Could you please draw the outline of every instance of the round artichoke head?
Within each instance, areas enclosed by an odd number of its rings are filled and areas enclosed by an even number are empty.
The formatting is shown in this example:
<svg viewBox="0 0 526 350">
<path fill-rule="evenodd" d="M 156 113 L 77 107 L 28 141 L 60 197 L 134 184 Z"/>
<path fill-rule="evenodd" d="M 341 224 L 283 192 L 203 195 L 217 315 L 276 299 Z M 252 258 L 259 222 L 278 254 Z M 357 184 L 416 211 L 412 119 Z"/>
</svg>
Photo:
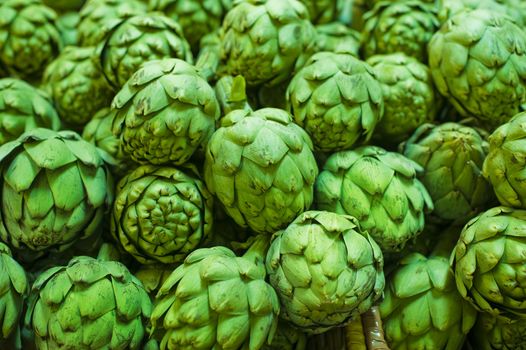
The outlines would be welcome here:
<svg viewBox="0 0 526 350">
<path fill-rule="evenodd" d="M 359 222 L 362 229 L 367 230 L 385 252 L 397 252 L 402 250 L 408 241 L 418 235 L 424 229 L 424 214 L 433 209 L 432 200 L 424 186 L 417 178 L 417 172 L 421 172 L 422 168 L 416 163 L 400 154 L 386 151 L 380 147 L 372 146 L 365 146 L 354 150 L 334 153 L 328 159 L 315 184 L 315 203 L 318 209 L 354 216 Z"/>
<path fill-rule="evenodd" d="M 180 165 L 187 162 L 197 149 L 204 148 L 215 128 L 215 121 L 219 118 L 220 108 L 214 90 L 198 72 L 195 67 L 180 59 L 164 59 L 147 62 L 130 78 L 113 100 L 112 108 L 117 110 L 113 123 L 113 133 L 120 141 L 125 152 L 129 154 L 134 161 L 142 163 Z"/>
<path fill-rule="evenodd" d="M 366 232 L 361 230 L 356 219 L 352 217 L 328 212 L 308 211 L 301 215 L 284 230 L 277 233 L 274 237 L 267 255 L 266 264 L 270 282 L 277 292 L 281 305 L 280 316 L 308 334 L 322 333 L 349 320 L 367 311 L 382 295 L 385 283 L 383 271 L 383 257 L 380 248 Z"/>
<path fill-rule="evenodd" d="M 207 147 L 204 174 L 206 183 L 209 189 L 225 207 L 227 213 L 241 226 L 247 226 L 256 232 L 272 234 L 290 223 L 301 213 L 309 208 L 312 202 L 314 181 L 318 173 L 318 168 L 312 150 L 312 144 L 308 135 L 297 125 L 293 123 L 291 115 L 282 109 L 265 108 L 253 112 L 242 110 L 235 110 L 223 118 L 221 126 L 213 135 Z"/>
<path fill-rule="evenodd" d="M 287 89 L 287 98 L 289 109 L 294 116 L 294 121 L 305 129 L 311 137 L 316 148 L 323 151 L 331 151 L 347 149 L 356 144 L 370 139 L 378 122 L 382 118 L 384 111 L 384 103 L 381 88 L 371 67 L 366 63 L 348 54 L 338 54 L 327 52 L 321 52 L 312 56 L 305 65 L 293 78 Z"/>
<path fill-rule="evenodd" d="M 249 86 L 253 86 L 262 84 L 274 86 L 288 79 L 292 73 L 300 56 L 310 49 L 315 37 L 314 26 L 310 23 L 308 11 L 299 0 L 235 0 L 233 8 L 227 13 L 222 26 L 222 46 L 221 51 L 227 73 L 231 75 L 243 75 Z"/>
<path fill-rule="evenodd" d="M 473 349 L 482 350 L 493 350 L 497 349 L 502 350 L 526 350 L 526 320 L 522 319 L 511 323 L 492 316 L 485 313 L 480 313 L 474 327 L 469 335 L 469 343 L 471 344 Z"/>
<path fill-rule="evenodd" d="M 497 12 L 482 9 L 471 11 L 462 11 L 444 24 L 434 35 L 428 46 L 429 56 L 429 64 L 433 78 L 438 89 L 463 116 L 471 115 L 480 120 L 487 128 L 492 129 L 507 121 L 519 111 L 519 106 L 526 101 L 526 33 L 509 18 Z"/>
<path fill-rule="evenodd" d="M 27 312 L 25 316 L 25 322 L 34 332 L 37 349 L 142 349 L 142 343 L 145 333 L 144 325 L 150 316 L 152 304 L 141 282 L 134 277 L 123 264 L 118 262 L 97 260 L 86 256 L 80 256 L 72 259 L 67 266 L 53 267 L 42 273 L 33 284 Z"/>
<path fill-rule="evenodd" d="M 455 274 L 457 288 L 461 295 L 479 310 L 508 321 L 526 318 L 526 211 L 513 209 L 505 207 L 495 207 L 481 214 L 467 223 L 463 230 L 451 257 L 451 265 Z"/>
</svg>

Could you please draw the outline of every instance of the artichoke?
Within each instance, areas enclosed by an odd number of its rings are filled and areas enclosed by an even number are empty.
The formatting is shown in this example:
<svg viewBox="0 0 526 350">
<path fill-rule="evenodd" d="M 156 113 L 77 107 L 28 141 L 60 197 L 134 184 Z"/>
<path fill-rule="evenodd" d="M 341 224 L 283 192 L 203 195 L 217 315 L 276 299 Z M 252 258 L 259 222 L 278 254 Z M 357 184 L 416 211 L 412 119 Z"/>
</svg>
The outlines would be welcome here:
<svg viewBox="0 0 526 350">
<path fill-rule="evenodd" d="M 484 134 L 480 134 L 476 129 L 456 123 L 449 122 L 437 126 L 432 124 L 425 124 L 418 128 L 412 136 L 400 147 L 401 153 L 421 166 L 424 170 L 419 177 L 431 196 L 434 204 L 434 210 L 433 215 L 446 222 L 453 221 L 463 224 L 479 212 L 485 209 L 487 204 L 493 199 L 491 186 L 482 175 L 482 166 L 488 152 L 489 147 Z"/>
<path fill-rule="evenodd" d="M 1 0 L 0 5 L 0 63 L 7 68 L 8 72 L 12 75 L 28 79 L 39 79 L 44 69 L 58 54 L 62 46 L 62 39 L 56 26 L 57 16 L 54 11 L 46 6 L 39 0 Z"/>
<path fill-rule="evenodd" d="M 127 175 L 117 184 L 116 197 L 113 208 L 111 226 L 112 235 L 122 248 L 129 253 L 138 261 L 143 264 L 158 262 L 168 264 L 182 262 L 188 254 L 206 241 L 212 228 L 213 199 L 198 177 L 190 173 L 186 173 L 175 168 L 143 165 Z"/>
<path fill-rule="evenodd" d="M 372 56 L 366 62 L 371 65 L 374 73 L 381 86 L 385 107 L 383 117 L 375 129 L 374 139 L 386 144 L 396 144 L 408 138 L 417 127 L 425 123 L 434 121 L 441 107 L 441 98 L 435 88 L 429 68 L 417 60 L 402 53 Z"/>
<path fill-rule="evenodd" d="M 358 58 L 359 54 L 361 34 L 354 30 L 339 22 L 333 22 L 322 25 L 315 26 L 316 31 L 315 46 L 314 52 L 319 52 L 326 51 L 336 53 L 345 53 L 353 55 Z"/>
<path fill-rule="evenodd" d="M 26 132 L 17 139 L 0 147 L 0 170 L 2 175 L 0 184 L 2 201 L 0 221 L 0 238 L 11 246 L 20 249 L 28 248 L 34 251 L 54 250 L 62 252 L 72 246 L 76 241 L 89 239 L 99 234 L 99 226 L 113 199 L 113 188 L 112 179 L 104 161 L 105 154 L 73 132 L 69 131 L 56 132 L 51 130 L 39 128 Z"/>
<path fill-rule="evenodd" d="M 184 61 L 177 59 L 165 59 L 147 62 L 133 75 L 116 96 L 112 103 L 112 108 L 117 110 L 113 124 L 113 133 L 120 140 L 124 151 L 130 155 L 133 160 L 143 163 L 159 164 L 170 163 L 174 165 L 180 165 L 188 161 L 198 148 L 204 148 L 215 128 L 215 122 L 220 116 L 220 107 L 213 89 L 199 74 L 197 69 Z"/>
<path fill-rule="evenodd" d="M 252 112 L 245 110 L 235 110 L 222 119 L 221 127 L 214 133 L 207 147 L 204 169 L 205 181 L 209 189 L 225 207 L 226 211 L 239 225 L 250 228 L 256 232 L 271 234 L 289 224 L 301 213 L 309 208 L 312 202 L 314 181 L 318 173 L 317 165 L 312 152 L 312 144 L 308 135 L 298 126 L 292 122 L 292 116 L 283 110 L 271 108 L 265 108 Z"/>
<path fill-rule="evenodd" d="M 397 153 L 384 151 L 381 147 L 371 146 L 365 146 L 351 151 L 343 151 L 332 154 L 328 159 L 315 184 L 315 203 L 318 209 L 353 216 L 357 218 L 362 229 L 367 230 L 375 240 L 386 253 L 401 251 L 409 240 L 417 236 L 424 228 L 424 213 L 433 209 L 432 200 L 424 186 L 417 178 L 417 174 L 423 169 L 415 162 Z"/>
<path fill-rule="evenodd" d="M 498 13 L 483 9 L 462 12 L 447 21 L 433 37 L 429 44 L 429 64 L 433 78 L 438 89 L 463 116 L 472 115 L 490 129 L 506 122 L 519 111 L 520 105 L 526 101 L 526 33 L 506 16 Z"/>
<path fill-rule="evenodd" d="M 222 26 L 222 57 L 225 62 L 225 71 L 231 75 L 243 75 L 246 80 L 248 86 L 266 85 L 274 86 L 289 79 L 301 56 L 312 49 L 315 33 L 314 26 L 310 23 L 308 12 L 304 5 L 297 0 L 234 0 L 235 6 L 227 13 Z"/>
<path fill-rule="evenodd" d="M 492 350 L 496 349 L 503 350 L 522 350 L 526 349 L 526 320 L 521 320 L 511 323 L 499 319 L 485 313 L 480 313 L 476 323 L 469 336 L 469 341 L 473 348 L 479 350 Z"/>
<path fill-rule="evenodd" d="M 289 109 L 294 116 L 294 121 L 305 129 L 311 137 L 316 148 L 323 151 L 331 151 L 347 149 L 358 143 L 364 142 L 370 139 L 377 124 L 383 116 L 384 110 L 384 103 L 380 85 L 370 66 L 366 63 L 348 54 L 336 54 L 328 52 L 321 52 L 312 56 L 305 65 L 294 77 L 289 85 L 286 93 Z"/>
<path fill-rule="evenodd" d="M 25 132 L 40 127 L 58 130 L 61 125 L 58 115 L 49 97 L 44 93 L 38 90 L 21 80 L 9 78 L 0 79 L 0 145 L 15 139 Z"/>
<path fill-rule="evenodd" d="M 503 207 L 495 207 L 479 215 L 467 223 L 462 232 L 451 258 L 451 265 L 454 270 L 457 288 L 461 295 L 479 310 L 508 321 L 526 318 L 526 211 Z"/>
<path fill-rule="evenodd" d="M 382 295 L 385 283 L 383 271 L 383 257 L 380 249 L 367 232 L 361 230 L 356 219 L 352 217 L 328 212 L 308 211 L 302 214 L 286 228 L 275 235 L 267 255 L 266 265 L 271 285 L 276 289 L 281 305 L 280 317 L 291 322 L 294 326 L 310 334 L 322 333 L 349 320 L 367 311 Z"/>
<path fill-rule="evenodd" d="M 184 37 L 181 28 L 178 23 L 160 14 L 151 13 L 136 16 L 122 20 L 122 22 L 114 26 L 114 29 L 110 30 L 105 38 L 101 54 L 101 61 L 104 74 L 110 83 L 117 88 L 121 88 L 144 62 L 166 58 L 178 58 L 192 63 L 193 59 L 189 44 Z"/>
<path fill-rule="evenodd" d="M 438 29 L 439 24 L 434 6 L 417 0 L 410 0 L 406 1 L 382 1 L 377 3 L 371 11 L 364 16 L 365 23 L 362 34 L 363 53 L 365 57 L 369 57 L 380 54 L 392 54 L 397 52 L 401 52 L 422 62 L 427 61 L 427 45 L 434 33 Z"/>
<path fill-rule="evenodd" d="M 265 343 L 269 344 L 272 339 L 278 323 L 279 303 L 275 290 L 265 280 L 264 252 L 268 245 L 267 238 L 258 238 L 248 251 L 242 257 L 238 257 L 230 250 L 224 247 L 202 248 L 194 251 L 185 259 L 184 264 L 178 267 L 163 284 L 156 298 L 151 318 L 153 332 L 158 327 L 163 334 L 160 348 L 170 350 L 247 349 L 261 349 Z"/>
<path fill-rule="evenodd" d="M 134 277 L 122 263 L 99 260 L 85 256 L 80 256 L 72 259 L 67 266 L 59 266 L 51 268 L 41 274 L 33 284 L 28 310 L 24 322 L 34 330 L 37 349 L 141 349 L 142 342 L 145 333 L 144 324 L 150 315 L 152 304 L 141 282 Z"/>
<path fill-rule="evenodd" d="M 70 46 L 65 48 L 57 58 L 47 68 L 44 73 L 43 82 L 54 102 L 58 112 L 64 122 L 77 127 L 87 123 L 97 111 L 110 104 L 114 94 L 112 89 L 99 69 L 94 48 L 88 47 L 78 47 Z"/>
</svg>

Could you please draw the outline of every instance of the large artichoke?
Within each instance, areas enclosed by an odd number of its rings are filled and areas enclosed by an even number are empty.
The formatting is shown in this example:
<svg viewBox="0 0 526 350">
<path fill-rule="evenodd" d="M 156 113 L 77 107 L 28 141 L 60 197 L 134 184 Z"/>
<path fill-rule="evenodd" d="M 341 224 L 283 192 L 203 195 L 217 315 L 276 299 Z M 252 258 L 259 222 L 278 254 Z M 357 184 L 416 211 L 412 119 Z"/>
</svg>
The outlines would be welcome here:
<svg viewBox="0 0 526 350">
<path fill-rule="evenodd" d="M 526 320 L 521 320 L 511 323 L 502 320 L 485 313 L 480 313 L 477 319 L 477 321 L 469 336 L 469 343 L 472 345 L 473 349 L 480 350 L 526 350 Z"/>
<path fill-rule="evenodd" d="M 125 152 L 129 154 L 133 160 L 143 163 L 159 164 L 170 163 L 174 165 L 186 163 L 198 148 L 204 148 L 215 128 L 215 122 L 220 114 L 220 108 L 213 89 L 199 74 L 197 69 L 184 61 L 177 59 L 165 59 L 147 62 L 133 75 L 116 96 L 112 103 L 112 107 L 117 110 L 113 125 L 114 135 L 118 137 Z"/>
<path fill-rule="evenodd" d="M 472 115 L 491 129 L 507 121 L 519 111 L 520 105 L 526 102 L 526 33 L 509 18 L 499 13 L 481 9 L 461 12 L 445 23 L 433 37 L 429 44 L 429 64 L 433 78 L 438 89 L 463 116 Z"/>
<path fill-rule="evenodd" d="M 308 11 L 302 3 L 297 0 L 234 0 L 235 5 L 227 14 L 222 26 L 222 56 L 225 61 L 225 69 L 229 75 L 243 75 L 249 86 L 253 86 L 262 84 L 274 86 L 288 79 L 297 64 L 299 58 L 314 44 L 315 30 L 309 19 Z"/>
<path fill-rule="evenodd" d="M 383 256 L 379 247 L 367 233 L 361 230 L 355 218 L 330 212 L 308 211 L 301 215 L 284 230 L 277 233 L 274 237 L 267 255 L 266 264 L 270 282 L 277 292 L 282 306 L 280 316 L 306 332 L 312 334 L 321 333 L 367 311 L 382 295 L 385 283 L 383 271 Z"/>
<path fill-rule="evenodd" d="M 266 108 L 252 112 L 245 110 L 235 110 L 222 119 L 221 127 L 213 135 L 208 145 L 205 162 L 205 181 L 210 191 L 215 194 L 225 207 L 228 214 L 241 226 L 247 226 L 257 232 L 271 234 L 289 224 L 301 213 L 309 208 L 312 202 L 314 181 L 318 173 L 317 165 L 312 152 L 312 144 L 310 138 L 300 127 L 293 123 L 290 114 L 280 109 Z"/>
<path fill-rule="evenodd" d="M 418 235 L 424 229 L 424 213 L 433 208 L 433 203 L 425 187 L 417 178 L 417 173 L 422 171 L 421 167 L 411 160 L 397 153 L 389 152 L 375 146 L 366 146 L 353 150 L 334 153 L 327 160 L 315 183 L 315 203 L 318 209 L 351 215 L 357 218 L 362 229 L 367 230 L 385 252 L 396 252 L 402 250 L 408 241 Z"/>
<path fill-rule="evenodd" d="M 288 105 L 296 123 L 304 128 L 311 137 L 316 148 L 325 151 L 331 151 L 347 149 L 356 144 L 370 139 L 378 122 L 382 118 L 384 111 L 384 103 L 381 88 L 371 67 L 366 63 L 348 54 L 336 54 L 328 52 L 321 52 L 312 56 L 301 70 L 294 76 L 287 90 L 287 97 Z"/>
</svg>

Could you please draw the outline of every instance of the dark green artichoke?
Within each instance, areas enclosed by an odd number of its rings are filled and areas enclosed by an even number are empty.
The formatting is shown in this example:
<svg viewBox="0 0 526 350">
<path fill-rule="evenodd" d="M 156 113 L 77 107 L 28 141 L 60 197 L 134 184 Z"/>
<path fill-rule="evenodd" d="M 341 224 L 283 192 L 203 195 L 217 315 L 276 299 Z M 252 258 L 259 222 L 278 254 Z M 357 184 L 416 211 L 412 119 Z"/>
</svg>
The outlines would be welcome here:
<svg viewBox="0 0 526 350">
<path fill-rule="evenodd" d="M 526 350 L 526 320 L 521 320 L 511 323 L 502 320 L 485 313 L 480 313 L 476 323 L 469 336 L 469 341 L 473 348 L 477 350 Z"/>
</svg>

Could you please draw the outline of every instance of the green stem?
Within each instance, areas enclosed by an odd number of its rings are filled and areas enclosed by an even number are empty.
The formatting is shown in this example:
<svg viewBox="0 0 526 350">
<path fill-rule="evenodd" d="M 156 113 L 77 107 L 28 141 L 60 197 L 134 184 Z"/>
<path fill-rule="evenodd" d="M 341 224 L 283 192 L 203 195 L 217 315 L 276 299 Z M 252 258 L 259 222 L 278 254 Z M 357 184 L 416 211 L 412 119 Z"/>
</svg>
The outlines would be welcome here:
<svg viewBox="0 0 526 350">
<path fill-rule="evenodd" d="M 99 250 L 97 257 L 98 260 L 107 261 L 119 261 L 120 259 L 120 253 L 117 249 L 116 247 L 111 244 L 107 243 L 103 243 Z"/>
</svg>

